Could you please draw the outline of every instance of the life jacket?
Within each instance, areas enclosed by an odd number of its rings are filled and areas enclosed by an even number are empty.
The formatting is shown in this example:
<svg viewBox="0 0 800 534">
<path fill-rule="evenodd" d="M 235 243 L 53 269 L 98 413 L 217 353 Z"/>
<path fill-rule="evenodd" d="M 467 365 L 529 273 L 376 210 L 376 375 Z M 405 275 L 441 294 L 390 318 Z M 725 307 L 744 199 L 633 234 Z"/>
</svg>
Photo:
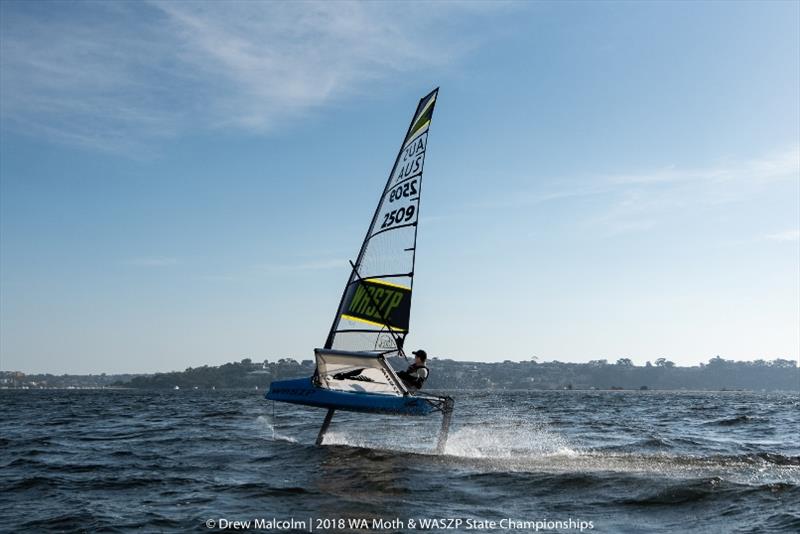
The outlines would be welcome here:
<svg viewBox="0 0 800 534">
<path fill-rule="evenodd" d="M 413 373 L 413 377 L 410 381 L 415 388 L 421 389 L 424 383 L 427 379 L 429 375 L 429 369 L 424 364 L 419 366 L 415 364 L 411 364 L 406 372 L 409 376 Z M 418 371 L 424 369 L 424 373 L 418 373 Z"/>
</svg>

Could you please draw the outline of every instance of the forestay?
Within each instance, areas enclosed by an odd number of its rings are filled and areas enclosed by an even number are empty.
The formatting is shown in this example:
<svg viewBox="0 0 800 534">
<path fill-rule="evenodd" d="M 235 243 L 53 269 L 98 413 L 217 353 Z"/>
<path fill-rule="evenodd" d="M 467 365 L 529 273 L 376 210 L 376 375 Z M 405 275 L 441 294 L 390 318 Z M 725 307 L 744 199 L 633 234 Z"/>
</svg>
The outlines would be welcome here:
<svg viewBox="0 0 800 534">
<path fill-rule="evenodd" d="M 424 161 L 427 147 L 429 127 L 438 92 L 438 88 L 420 100 L 385 187 L 343 294 L 325 345 L 325 349 L 337 349 L 347 351 L 374 351 L 387 355 L 402 351 L 403 341 L 408 332 L 416 247 L 416 239 Z"/>
</svg>

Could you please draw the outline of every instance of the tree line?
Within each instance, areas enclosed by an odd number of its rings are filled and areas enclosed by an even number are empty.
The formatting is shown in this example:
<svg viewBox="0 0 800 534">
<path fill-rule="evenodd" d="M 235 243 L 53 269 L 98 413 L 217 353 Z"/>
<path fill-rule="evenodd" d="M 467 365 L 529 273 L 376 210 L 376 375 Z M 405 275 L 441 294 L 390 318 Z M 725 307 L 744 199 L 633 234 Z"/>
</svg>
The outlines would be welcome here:
<svg viewBox="0 0 800 534">
<path fill-rule="evenodd" d="M 663 356 L 638 367 L 630 358 L 619 358 L 613 364 L 605 359 L 592 360 L 586 363 L 539 362 L 536 356 L 524 361 L 482 362 L 457 361 L 449 358 L 431 358 L 428 363 L 430 375 L 425 389 L 453 390 L 466 389 L 574 389 L 735 390 L 800 391 L 800 371 L 796 361 L 778 358 L 773 360 L 735 361 L 716 356 L 706 362 L 690 367 L 678 366 Z M 0 372 L 0 388 L 122 387 L 148 389 L 254 389 L 264 390 L 274 380 L 312 376 L 315 366 L 312 360 L 299 361 L 289 358 L 256 362 L 249 358 L 216 366 L 202 366 L 173 372 L 136 375 L 77 375 L 25 374 L 18 372 Z M 408 363 L 400 357 L 389 359 L 395 369 L 403 369 Z"/>
<path fill-rule="evenodd" d="M 697 366 L 681 367 L 666 358 L 658 358 L 639 367 L 628 358 L 618 358 L 614 364 L 604 359 L 592 360 L 586 363 L 538 362 L 535 358 L 517 362 L 509 360 L 493 363 L 460 361 L 435 358 L 429 359 L 430 376 L 426 388 L 447 390 L 468 389 L 598 389 L 721 390 L 727 389 L 800 391 L 800 371 L 795 360 L 782 359 L 739 362 L 717 356 Z M 129 387 L 180 388 L 233 388 L 262 389 L 268 387 L 270 381 L 309 376 L 314 372 L 314 362 L 310 360 L 297 361 L 291 358 L 283 358 L 276 361 L 253 362 L 250 358 L 216 367 L 206 366 L 173 373 L 162 373 L 134 378 L 125 384 Z M 401 358 L 391 358 L 390 362 L 396 370 L 404 368 L 408 364 Z"/>
</svg>

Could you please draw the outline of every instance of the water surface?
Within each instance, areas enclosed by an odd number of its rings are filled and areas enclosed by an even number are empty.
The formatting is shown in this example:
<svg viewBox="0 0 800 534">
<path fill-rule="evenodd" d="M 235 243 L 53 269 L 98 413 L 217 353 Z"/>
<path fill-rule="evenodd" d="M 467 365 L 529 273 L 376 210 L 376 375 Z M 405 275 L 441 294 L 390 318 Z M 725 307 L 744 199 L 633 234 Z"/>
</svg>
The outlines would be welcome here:
<svg viewBox="0 0 800 534">
<path fill-rule="evenodd" d="M 797 394 L 722 392 L 584 392 L 580 391 L 458 392 L 452 432 L 445 455 L 432 454 L 440 418 L 405 418 L 337 413 L 323 447 L 312 445 L 325 411 L 272 403 L 256 392 L 103 390 L 98 391 L 0 390 L 0 531 L 114 532 L 208 531 L 207 519 L 250 520 L 390 519 L 451 518 L 478 521 L 591 521 L 594 532 L 800 532 L 800 400 Z M 409 530 L 405 527 L 378 530 L 385 532 Z"/>
</svg>

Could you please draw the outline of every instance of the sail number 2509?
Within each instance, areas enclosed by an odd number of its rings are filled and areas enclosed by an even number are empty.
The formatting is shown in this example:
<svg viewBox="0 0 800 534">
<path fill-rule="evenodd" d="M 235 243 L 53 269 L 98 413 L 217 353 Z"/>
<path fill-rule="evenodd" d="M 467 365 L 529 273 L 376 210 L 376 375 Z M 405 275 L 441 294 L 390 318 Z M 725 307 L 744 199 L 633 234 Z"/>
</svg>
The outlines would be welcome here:
<svg viewBox="0 0 800 534">
<path fill-rule="evenodd" d="M 384 220 L 380 228 L 386 228 L 398 224 L 411 221 L 414 216 L 415 210 L 415 206 L 412 205 L 394 210 L 385 214 Z"/>
<path fill-rule="evenodd" d="M 411 221 L 415 212 L 415 207 L 412 205 L 406 207 L 397 209 L 390 212 L 386 213 L 381 228 L 386 228 L 398 224 Z M 415 179 L 397 186 L 391 190 L 389 200 L 390 203 L 403 198 L 418 195 L 418 191 L 416 186 L 417 180 Z"/>
<path fill-rule="evenodd" d="M 416 189 L 417 180 L 415 179 L 410 181 L 393 188 L 390 194 L 389 201 L 390 203 L 396 200 L 418 194 L 417 187 Z"/>
</svg>

